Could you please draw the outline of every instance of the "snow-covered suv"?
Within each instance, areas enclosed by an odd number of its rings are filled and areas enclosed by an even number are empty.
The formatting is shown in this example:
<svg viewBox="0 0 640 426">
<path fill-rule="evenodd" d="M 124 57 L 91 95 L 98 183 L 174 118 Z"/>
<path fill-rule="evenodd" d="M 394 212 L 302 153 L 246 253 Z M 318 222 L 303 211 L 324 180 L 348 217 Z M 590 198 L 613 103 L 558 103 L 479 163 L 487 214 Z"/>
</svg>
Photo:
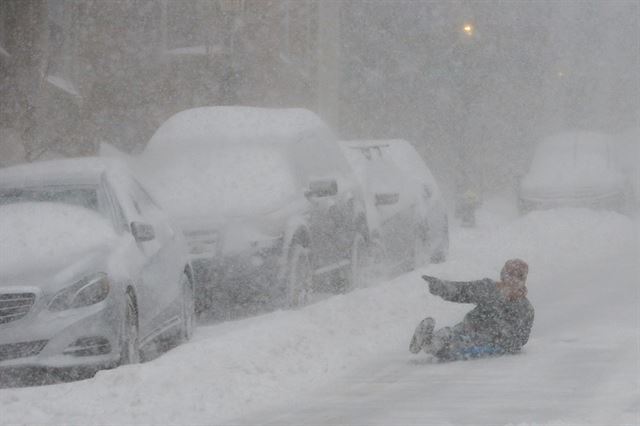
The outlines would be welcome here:
<svg viewBox="0 0 640 426">
<path fill-rule="evenodd" d="M 180 112 L 167 120 L 154 134 L 140 157 L 141 176 L 181 226 L 190 244 L 192 258 L 198 279 L 197 301 L 200 310 L 261 300 L 291 307 L 305 303 L 314 283 L 325 281 L 337 282 L 342 290 L 355 284 L 359 276 L 359 260 L 365 247 L 366 227 L 363 196 L 354 176 L 332 133 L 323 121 L 310 111 L 302 109 L 273 109 L 242 107 L 203 107 Z"/>
</svg>

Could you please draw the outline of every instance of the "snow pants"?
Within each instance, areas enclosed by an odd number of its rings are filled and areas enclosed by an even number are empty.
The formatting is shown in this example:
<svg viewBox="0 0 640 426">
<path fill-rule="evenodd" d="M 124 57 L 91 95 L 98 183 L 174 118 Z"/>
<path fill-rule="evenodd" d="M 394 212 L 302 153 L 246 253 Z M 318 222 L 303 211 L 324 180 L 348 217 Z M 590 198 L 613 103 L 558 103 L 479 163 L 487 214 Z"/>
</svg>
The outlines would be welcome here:
<svg viewBox="0 0 640 426">
<path fill-rule="evenodd" d="M 500 347 L 487 341 L 487 337 L 479 333 L 465 330 L 463 324 L 458 324 L 453 327 L 445 327 L 436 331 L 433 336 L 431 342 L 425 349 L 425 351 L 432 354 L 441 360 L 447 361 L 468 359 L 505 354 L 506 351 Z"/>
</svg>

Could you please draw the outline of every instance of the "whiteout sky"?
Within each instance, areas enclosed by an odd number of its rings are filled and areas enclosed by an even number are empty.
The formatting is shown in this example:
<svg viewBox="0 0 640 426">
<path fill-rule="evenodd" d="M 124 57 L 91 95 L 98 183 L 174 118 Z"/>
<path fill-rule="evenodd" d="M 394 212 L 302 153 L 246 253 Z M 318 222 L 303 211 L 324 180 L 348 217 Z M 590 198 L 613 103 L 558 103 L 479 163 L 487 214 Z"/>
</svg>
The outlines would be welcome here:
<svg viewBox="0 0 640 426">
<path fill-rule="evenodd" d="M 341 136 L 347 139 L 404 138 L 414 143 L 446 186 L 471 185 L 485 188 L 512 182 L 525 170 L 537 140 L 564 130 L 586 130 L 617 134 L 638 126 L 640 106 L 640 49 L 637 35 L 640 30 L 640 6 L 633 0 L 524 2 L 424 1 L 253 1 L 245 0 L 131 1 L 5 0 L 0 7 L 0 65 L 0 128 L 3 140 L 2 163 L 20 160 L 96 153 L 100 142 L 108 142 L 125 151 L 139 152 L 162 122 L 178 111 L 203 105 L 243 105 L 277 107 L 304 107 L 315 111 Z"/>
</svg>

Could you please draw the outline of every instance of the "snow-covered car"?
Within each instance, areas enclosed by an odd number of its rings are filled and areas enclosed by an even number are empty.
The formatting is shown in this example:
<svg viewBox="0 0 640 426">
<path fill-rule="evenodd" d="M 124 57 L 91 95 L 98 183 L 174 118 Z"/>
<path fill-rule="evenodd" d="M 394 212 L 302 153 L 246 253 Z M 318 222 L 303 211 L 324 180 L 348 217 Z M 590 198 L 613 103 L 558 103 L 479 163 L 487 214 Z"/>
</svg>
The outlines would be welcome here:
<svg viewBox="0 0 640 426">
<path fill-rule="evenodd" d="M 536 148 L 529 171 L 522 179 L 519 192 L 519 210 L 524 213 L 532 210 L 562 207 L 581 207 L 600 208 L 624 211 L 627 203 L 628 188 L 617 161 L 612 139 L 606 135 L 592 132 L 568 132 L 555 135 L 541 141 Z"/>
<path fill-rule="evenodd" d="M 366 246 L 366 224 L 363 195 L 334 135 L 322 120 L 310 111 L 302 109 L 275 109 L 240 107 L 203 107 L 180 112 L 167 120 L 154 134 L 139 159 L 141 176 L 175 219 L 180 223 L 189 243 L 198 285 L 196 296 L 198 310 L 223 308 L 257 300 L 270 304 L 292 307 L 306 303 L 314 284 L 334 283 L 343 291 L 357 283 L 361 255 Z"/>
<path fill-rule="evenodd" d="M 173 229 L 165 214 L 119 162 L 95 158 L 83 158 L 19 165 L 0 170 L 0 367 L 84 368 L 96 369 L 137 362 L 145 349 L 152 348 L 159 338 L 187 340 L 194 330 L 194 305 L 187 246 L 181 234 Z"/>
<path fill-rule="evenodd" d="M 366 194 L 367 219 L 373 245 L 381 246 L 383 255 L 390 264 L 393 270 L 412 268 L 427 261 L 438 262 L 445 260 L 448 252 L 448 222 L 446 209 L 437 184 L 425 163 L 412 145 L 406 140 L 357 140 L 341 142 L 341 146 Z"/>
</svg>

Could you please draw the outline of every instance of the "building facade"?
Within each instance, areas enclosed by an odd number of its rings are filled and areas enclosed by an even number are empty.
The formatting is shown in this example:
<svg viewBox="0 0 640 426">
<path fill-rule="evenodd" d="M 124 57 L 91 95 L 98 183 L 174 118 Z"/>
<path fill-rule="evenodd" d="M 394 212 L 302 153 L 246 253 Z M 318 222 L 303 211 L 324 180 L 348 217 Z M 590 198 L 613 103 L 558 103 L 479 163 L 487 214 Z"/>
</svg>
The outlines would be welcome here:
<svg viewBox="0 0 640 426">
<path fill-rule="evenodd" d="M 318 43 L 319 5 L 316 1 L 222 0 L 138 0 L 116 1 L 88 0 L 4 0 L 0 5 L 0 121 L 3 132 L 24 146 L 26 160 L 63 156 L 95 154 L 101 142 L 108 142 L 125 151 L 133 152 L 141 150 L 156 128 L 169 116 L 181 110 L 206 105 L 299 106 L 316 109 L 318 92 Z"/>
</svg>

